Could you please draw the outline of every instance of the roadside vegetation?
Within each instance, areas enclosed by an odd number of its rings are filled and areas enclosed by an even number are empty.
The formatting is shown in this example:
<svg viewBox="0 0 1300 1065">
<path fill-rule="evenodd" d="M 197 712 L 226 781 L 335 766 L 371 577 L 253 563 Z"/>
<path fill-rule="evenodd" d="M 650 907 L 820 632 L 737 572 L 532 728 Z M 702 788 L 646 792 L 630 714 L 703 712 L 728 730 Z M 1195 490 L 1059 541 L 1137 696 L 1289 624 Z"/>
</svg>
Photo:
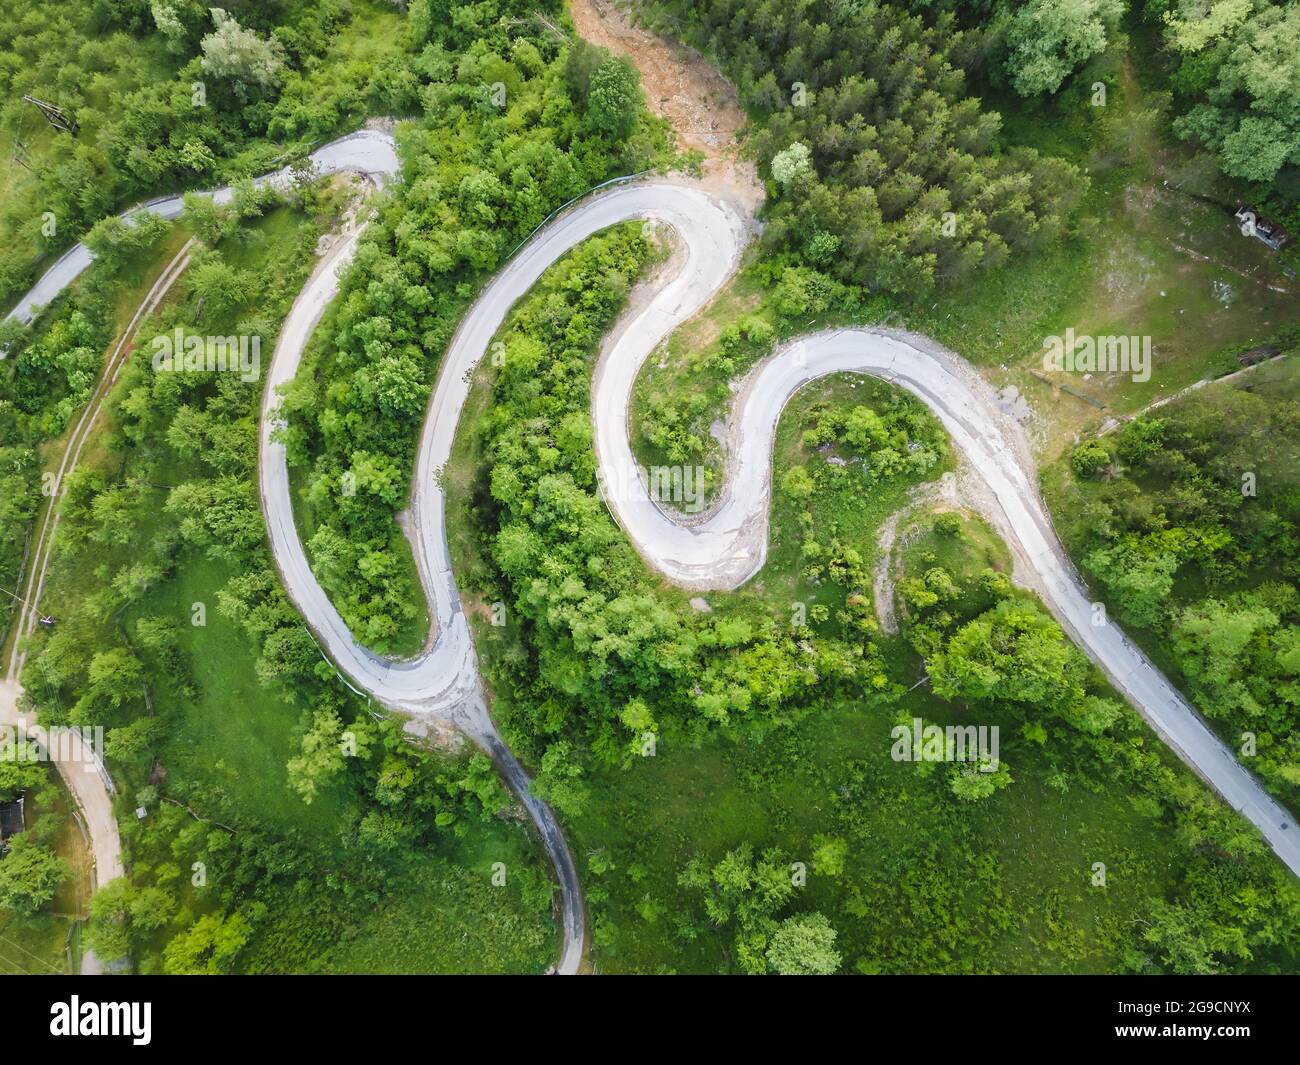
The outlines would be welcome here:
<svg viewBox="0 0 1300 1065">
<path fill-rule="evenodd" d="M 127 957 L 141 973 L 426 970 L 541 971 L 553 955 L 550 879 L 486 757 L 423 751 L 342 684 L 281 591 L 267 551 L 256 487 L 257 434 L 261 381 L 236 374 L 154 369 L 147 343 L 125 369 L 110 398 L 92 456 L 69 480 L 46 601 L 59 623 L 36 638 L 22 681 L 43 723 L 105 727 L 107 763 L 123 786 L 121 830 L 131 877 L 107 884 L 92 900 L 86 940 L 105 962 Z M 308 274 L 322 227 L 337 214 L 345 189 L 303 186 L 288 205 L 260 197 L 219 220 L 196 204 L 189 225 L 221 234 L 210 247 L 198 249 L 175 294 L 142 329 L 141 338 L 186 334 L 257 337 L 268 361 L 280 320 Z M 400 942 L 377 951 L 375 938 L 385 925 L 406 928 Z M 452 951 L 449 920 L 467 922 Z M 507 872 L 504 886 L 491 882 L 497 861 Z M 426 920 L 432 908 L 446 915 L 441 923 Z"/>
<path fill-rule="evenodd" d="M 901 321 L 895 308 L 929 300 L 936 289 L 982 285 L 987 274 L 1056 245 L 1071 229 L 1073 211 L 1089 184 L 1080 167 L 1034 148 L 1009 144 L 1001 135 L 1002 119 L 970 92 L 963 68 L 990 46 L 990 35 L 979 27 L 961 28 L 947 11 L 933 25 L 895 5 L 836 5 L 827 13 L 809 5 L 760 5 L 741 0 L 686 4 L 665 0 L 639 9 L 647 23 L 704 50 L 735 83 L 750 119 L 744 150 L 758 160 L 768 196 L 761 253 L 751 258 L 734 287 L 753 301 L 742 316 L 714 309 L 716 327 L 687 354 L 683 342 L 670 342 L 669 357 L 646 364 L 633 397 L 633 447 L 643 464 L 703 465 L 710 490 L 718 483 L 718 448 L 709 428 L 727 414 L 730 380 L 743 374 L 779 340 L 827 323 Z"/>
<path fill-rule="evenodd" d="M 637 283 L 669 254 L 642 226 L 624 224 L 576 247 L 515 308 L 476 375 L 448 469 L 448 535 L 495 720 L 572 837 L 599 971 L 806 974 L 924 972 L 1292 973 L 1300 969 L 1300 888 L 1259 837 L 1169 752 L 1011 576 L 1007 549 L 978 518 L 917 501 L 958 459 L 920 401 L 873 379 L 831 376 L 796 395 L 777 427 L 768 564 L 737 593 L 695 595 L 651 573 L 599 497 L 589 387 L 601 342 Z M 736 83 L 751 120 L 746 142 L 767 185 L 766 229 L 732 288 L 649 361 L 633 398 L 634 447 L 645 464 L 705 465 L 718 489 L 716 427 L 739 377 L 783 339 L 827 323 L 903 322 L 957 348 L 1038 406 L 1049 498 L 1069 548 L 1105 601 L 1238 749 L 1251 732 L 1254 768 L 1283 800 L 1300 807 L 1293 686 L 1296 664 L 1294 381 L 1274 370 L 1140 417 L 1110 436 L 1074 439 L 1110 409 L 1127 412 L 1269 340 L 1294 347 L 1295 291 L 1277 259 L 1239 235 L 1222 202 L 1245 197 L 1294 222 L 1291 7 L 1258 0 L 1209 5 L 1111 0 L 797 4 L 652 0 L 640 16 L 710 54 Z M 314 570 L 359 641 L 387 655 L 414 654 L 429 638 L 427 609 L 400 526 L 422 419 L 443 351 L 480 287 L 551 211 L 604 179 L 677 160 L 665 127 L 647 115 L 633 65 L 570 37 L 559 2 L 307 0 L 210 11 L 196 0 L 53 5 L 48 25 L 0 1 L 1 147 L 23 140 L 32 169 L 0 210 L 0 294 L 20 292 L 40 264 L 86 229 L 100 260 L 32 330 L 0 329 L 0 578 L 17 570 L 48 456 L 85 400 L 129 298 L 191 231 L 201 239 L 185 277 L 140 333 L 258 336 L 264 369 L 281 322 L 353 189 L 304 175 L 284 200 L 240 186 L 231 210 L 189 201 L 181 228 L 100 220 L 133 197 L 245 178 L 372 114 L 396 115 L 404 180 L 367 205 L 376 214 L 283 402 L 299 524 Z M 43 723 L 104 726 L 129 873 L 91 899 L 84 943 L 142 973 L 541 972 L 554 960 L 553 884 L 536 840 L 487 759 L 467 746 L 421 747 L 339 677 L 284 594 L 267 549 L 256 484 L 260 377 L 153 369 L 144 345 L 122 372 L 79 472 L 69 479 L 44 606 L 58 621 L 34 635 L 22 682 Z M 84 913 L 47 772 L 16 782 L 0 760 L 0 790 L 28 787 L 41 817 L 0 865 L 0 933 L 56 966 L 65 914 Z M 1154 383 L 1080 382 L 1085 411 L 1063 411 L 1056 381 L 1037 376 L 1043 335 L 1071 326 L 1162 334 Z M 998 753 L 971 763 L 899 752 L 917 724 L 998 730 Z M 873 590 L 881 523 L 909 507 L 891 565 L 900 632 L 882 632 Z M 81 134 L 25 133 L 15 96 L 31 89 L 76 113 Z M 58 232 L 36 235 L 42 203 L 55 204 Z"/>
<path fill-rule="evenodd" d="M 706 596 L 707 610 L 653 576 L 626 543 L 595 491 L 588 389 L 596 348 L 631 279 L 614 265 L 648 261 L 639 229 L 622 226 L 583 245 L 550 270 L 503 329 L 504 365 L 479 371 L 447 479 L 452 542 L 461 588 L 491 610 L 471 610 L 495 711 L 513 748 L 539 769 L 535 785 L 571 828 L 593 918 L 596 967 L 609 971 L 751 972 L 1274 971 L 1291 967 L 1300 893 L 1257 835 L 1199 784 L 1110 690 L 1034 599 L 1011 588 L 997 538 L 949 513 L 908 546 L 900 596 L 906 620 L 902 637 L 884 637 L 875 621 L 871 577 L 877 525 L 919 484 L 948 468 L 947 440 L 919 402 L 878 382 L 837 377 L 798 395 L 783 417 L 774 454 L 778 479 L 769 564 L 742 592 Z M 918 717 L 937 724 L 997 726 L 1003 738 L 996 767 L 895 759 L 893 729 Z"/>
<path fill-rule="evenodd" d="M 267 556 L 256 494 L 256 418 L 260 383 L 225 374 L 155 372 L 138 354 L 123 372 L 81 470 L 69 482 L 45 606 L 58 616 L 55 631 L 37 634 L 24 677 L 29 702 L 46 723 L 102 725 L 108 730 L 108 764 L 125 787 L 123 825 L 130 879 L 110 885 L 94 902 L 88 940 L 105 960 L 128 956 L 139 971 L 541 971 L 555 955 L 549 871 L 485 757 L 423 751 L 346 690 L 285 598 Z M 479 230 L 474 241 L 448 216 L 440 244 L 421 242 L 432 275 L 443 277 L 441 324 L 423 323 L 418 338 L 435 358 L 472 291 L 461 268 L 475 263 L 481 275 L 562 200 L 662 148 L 662 132 L 643 121 L 631 68 L 581 46 L 558 51 L 543 22 L 511 32 L 488 7 L 478 11 L 516 67 L 480 48 L 462 55 L 483 27 L 418 0 L 392 40 L 403 60 L 392 98 L 345 91 L 336 120 L 314 123 L 316 100 L 298 100 L 298 132 L 317 134 L 370 110 L 429 109 L 428 129 L 412 127 L 404 149 L 412 172 L 388 212 L 392 224 L 441 211 L 438 181 L 452 181 Z M 203 238 L 177 293 L 141 332 L 257 336 L 268 361 L 279 322 L 310 268 L 315 241 L 342 201 L 303 176 L 285 205 L 238 186 L 233 210 L 187 201 L 185 225 Z M 89 393 L 131 271 L 156 269 L 159 245 L 173 247 L 168 227 L 148 221 L 128 229 L 109 219 L 87 238 L 101 259 L 29 336 L 10 327 L 4 407 L 26 448 L 6 465 L 32 500 L 40 482 L 36 447 L 56 439 Z M 288 96 L 254 66 L 243 70 L 243 109 Z M 410 416 L 406 359 L 422 348 L 396 343 L 390 397 Z M 571 152 L 558 152 L 553 136 L 526 131 L 544 113 L 572 131 Z M 280 58 L 275 42 L 241 39 L 240 53 Z M 419 181 L 419 173 L 443 154 L 434 131 L 461 153 Z M 513 107 L 499 114 L 489 98 L 500 75 Z M 534 166 L 522 169 L 496 138 L 532 155 Z M 212 181 L 266 168 L 261 155 L 254 167 L 214 171 Z M 228 20 L 213 16 L 216 33 L 239 36 Z M 373 266 L 380 241 L 362 254 L 360 271 Z M 398 20 L 388 7 L 366 29 Z M 367 79 L 394 73 L 362 62 Z M 19 529 L 32 508 L 6 516 Z M 367 278 L 355 290 L 378 292 Z"/>
<path fill-rule="evenodd" d="M 425 118 L 401 132 L 406 181 L 370 225 L 336 302 L 285 398 L 287 454 L 301 488 L 304 539 L 316 573 L 359 641 L 384 654 L 413 654 L 428 640 L 428 617 L 409 548 L 393 516 L 406 507 L 419 430 L 442 353 L 478 288 L 552 211 L 605 179 L 641 170 L 664 157 L 664 132 L 646 116 L 632 66 L 584 43 L 558 38 L 527 22 L 509 30 L 492 4 L 477 5 L 464 21 L 438 17 L 437 5 L 415 3 L 406 25 Z"/>
<path fill-rule="evenodd" d="M 1053 458 L 1112 416 L 1129 414 L 1196 381 L 1235 370 L 1239 354 L 1262 346 L 1283 347 L 1300 319 L 1294 241 L 1278 254 L 1246 233 L 1233 211 L 1244 204 L 1296 231 L 1296 191 L 1289 167 L 1267 182 L 1249 181 L 1224 173 L 1217 159 L 1194 139 L 1180 137 L 1179 116 L 1193 105 L 1167 43 L 1161 5 L 1133 5 L 1101 51 L 1080 66 L 1055 94 L 1024 98 L 1004 85 L 987 89 L 1003 113 L 1007 138 L 1063 155 L 1088 171 L 1092 184 L 1078 213 L 1077 236 L 1025 263 L 1022 269 L 994 274 L 984 286 L 956 289 L 904 315 L 908 324 L 950 346 L 981 366 L 996 384 L 1014 386 L 1040 415 L 1031 426 L 1044 458 Z M 1044 340 L 1072 328 L 1080 335 L 1151 336 L 1153 351 L 1150 379 L 1137 381 L 1127 373 L 1061 374 L 1043 369 Z M 996 65 L 985 65 L 979 80 L 997 81 Z M 1294 64 L 1273 62 L 1283 82 Z"/>
<path fill-rule="evenodd" d="M 632 406 L 633 448 L 643 465 L 702 465 L 714 490 L 722 461 L 711 428 L 728 413 L 729 385 L 783 339 L 824 325 L 881 324 L 924 332 L 982 367 L 994 384 L 1016 388 L 1042 416 L 1032 426 L 1035 442 L 1049 458 L 1067 448 L 1074 435 L 1196 381 L 1235 369 L 1238 354 L 1261 345 L 1277 346 L 1300 320 L 1300 286 L 1283 269 L 1295 266 L 1295 241 L 1279 255 L 1243 232 L 1232 212 L 1242 203 L 1298 232 L 1293 163 L 1266 182 L 1237 177 L 1178 123 L 1199 99 L 1161 18 L 1166 5 L 1071 4 L 1081 19 L 1046 57 L 1055 67 L 1059 85 L 1022 93 L 1011 79 L 1025 65 L 1012 54 L 1013 27 L 1029 18 L 1060 20 L 1067 4 L 997 3 L 912 5 L 923 24 L 944 32 L 951 64 L 965 71 L 964 92 L 981 101 L 983 119 L 998 131 L 986 150 L 1011 156 L 1026 147 L 1080 175 L 1079 196 L 1064 200 L 1054 238 L 1034 241 L 1005 267 L 989 261 L 970 278 L 940 270 L 930 286 L 908 292 L 870 281 L 856 284 L 839 258 L 852 258 L 850 243 L 838 250 L 834 267 L 791 249 L 779 230 L 769 229 L 764 246 L 699 323 L 669 340 L 664 357 L 648 361 L 638 380 Z M 824 129 L 834 159 L 857 120 L 839 114 L 830 85 L 839 33 L 823 34 L 811 9 L 759 15 L 747 5 L 707 5 L 695 16 L 676 4 L 652 4 L 641 10 L 648 21 L 703 48 L 737 78 L 752 121 L 747 145 L 768 181 L 769 218 L 790 209 L 788 193 L 772 174 L 772 130 Z M 1153 373 L 1144 382 L 1116 373 L 1065 375 L 1043 371 L 1044 340 L 1069 328 L 1081 335 L 1147 335 L 1153 337 Z M 752 41 L 736 45 L 730 26 L 772 18 L 771 50 L 779 59 L 780 107 L 745 93 L 745 78 L 763 72 Z M 915 230 L 942 238 L 943 208 L 927 192 L 910 211 Z M 1273 55 L 1277 32 L 1256 66 L 1278 71 L 1278 84 L 1288 84 L 1295 60 Z M 1193 58 L 1210 75 L 1229 48 L 1219 41 Z M 796 108 L 789 93 L 795 81 L 824 88 Z M 839 170 L 818 164 L 817 142 L 809 141 L 820 184 L 834 183 Z M 1224 109 L 1243 108 L 1251 98 L 1244 88 L 1236 95 L 1219 94 Z M 807 243 L 823 224 L 807 218 L 794 232 Z M 864 64 L 861 77 L 875 76 L 886 94 L 885 66 Z M 840 19 L 852 19 L 852 5 L 842 5 Z M 960 236 L 966 214 L 954 207 Z M 1287 9 L 1260 2 L 1256 11 Z"/>
<path fill-rule="evenodd" d="M 6 0 L 0 6 L 0 148 L 7 177 L 0 217 L 0 306 L 7 308 L 63 250 L 82 237 L 101 260 L 27 332 L 15 323 L 0 323 L 0 345 L 9 355 L 0 376 L 0 584 L 13 590 L 39 502 L 41 461 L 88 399 L 109 343 L 138 300 L 130 300 L 170 228 L 147 215 L 128 228 L 109 215 L 132 203 L 169 191 L 211 187 L 257 176 L 302 154 L 311 142 L 374 113 L 406 113 L 416 103 L 397 67 L 398 12 L 373 0 L 298 0 L 280 5 L 232 4 L 218 24 L 208 5 L 186 0 L 79 3 L 57 0 L 37 8 Z M 75 134 L 51 126 L 24 93 L 53 104 L 75 125 Z M 0 632 L 5 632 L 16 602 L 6 594 L 0 604 Z"/>
<path fill-rule="evenodd" d="M 1228 744 L 1285 804 L 1300 811 L 1300 711 L 1295 686 L 1300 670 L 1300 601 L 1295 584 L 1300 571 L 1300 454 L 1296 442 L 1300 418 L 1296 367 L 1286 359 L 1226 383 L 1206 387 L 1131 422 L 1110 436 L 1087 438 L 1047 473 L 1047 486 L 1067 545 L 1115 618 L 1150 647 Z"/>
<path fill-rule="evenodd" d="M 294 0 L 276 5 L 233 1 L 214 16 L 211 5 L 194 0 L 52 0 L 37 7 L 19 0 L 5 0 L 0 6 L 0 145 L 8 177 L 0 218 L 0 305 L 8 306 L 50 260 L 108 214 L 164 191 L 210 187 L 261 174 L 286 161 L 309 142 L 373 114 L 404 114 L 416 104 L 398 57 L 398 12 L 377 0 Z M 24 93 L 53 104 L 76 126 L 76 136 L 50 125 Z"/>
<path fill-rule="evenodd" d="M 0 546 L 0 582 L 18 595 L 23 567 L 36 532 L 34 520 L 53 491 L 53 481 L 43 477 L 52 457 L 60 453 L 68 430 L 94 391 L 106 350 L 146 292 L 169 252 L 177 246 L 167 235 L 169 227 L 145 223 L 126 232 L 111 247 L 91 240 L 104 257 L 91 265 L 74 286 L 25 334 L 10 333 L 9 357 L 0 364 Z M 6 632 L 17 615 L 17 600 L 7 593 L 0 604 L 0 632 Z"/>
</svg>

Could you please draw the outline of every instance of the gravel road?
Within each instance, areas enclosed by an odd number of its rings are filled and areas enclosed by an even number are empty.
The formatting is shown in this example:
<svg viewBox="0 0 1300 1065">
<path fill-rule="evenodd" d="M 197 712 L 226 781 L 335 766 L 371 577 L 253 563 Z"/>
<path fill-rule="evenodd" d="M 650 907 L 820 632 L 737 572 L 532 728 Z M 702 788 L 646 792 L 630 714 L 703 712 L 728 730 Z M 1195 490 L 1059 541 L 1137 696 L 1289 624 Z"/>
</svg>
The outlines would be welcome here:
<svg viewBox="0 0 1300 1065">
<path fill-rule="evenodd" d="M 991 390 L 965 362 L 921 337 L 867 329 L 831 331 L 803 337 L 774 354 L 747 377 L 729 421 L 729 467 L 725 492 L 704 520 L 682 524 L 651 499 L 628 442 L 628 403 L 640 367 L 663 338 L 702 308 L 734 272 L 751 229 L 744 210 L 680 179 L 658 178 L 614 187 L 578 203 L 548 224 L 488 284 L 462 322 L 445 354 L 423 427 L 411 499 L 409 536 L 438 630 L 430 650 L 412 660 L 387 661 L 357 644 L 311 572 L 294 524 L 284 449 L 272 440 L 277 387 L 293 378 L 318 319 L 338 291 L 340 274 L 353 257 L 364 226 L 352 226 L 331 248 L 300 294 L 283 326 L 268 374 L 262 417 L 260 488 L 273 553 L 287 591 L 330 657 L 357 685 L 397 712 L 452 722 L 490 754 L 538 828 L 560 878 L 565 939 L 557 971 L 571 973 L 580 967 L 586 935 L 585 906 L 571 854 L 552 811 L 530 794 L 527 776 L 497 734 L 484 700 L 470 629 L 460 604 L 445 535 L 445 500 L 437 474 L 448 459 L 472 371 L 510 310 L 552 263 L 588 236 L 619 222 L 642 219 L 670 227 L 679 245 L 672 264 L 652 293 L 625 314 L 604 345 L 592 388 L 595 443 L 602 485 L 612 512 L 646 562 L 672 580 L 691 588 L 732 589 L 758 572 L 766 558 L 773 439 L 780 413 L 791 396 L 810 380 L 835 372 L 865 373 L 894 383 L 920 397 L 939 418 L 996 500 L 1005 520 L 998 522 L 1055 617 L 1178 755 L 1260 830 L 1290 869 L 1300 874 L 1300 831 L 1162 675 L 1113 623 L 1094 627 L 1092 604 L 1056 536 L 1040 497 L 1033 460 L 1020 430 L 999 411 Z M 367 131 L 325 146 L 313 157 L 321 172 L 356 171 L 382 183 L 399 171 L 394 142 L 385 133 Z M 62 258 L 10 314 L 27 321 L 90 263 L 89 252 L 79 245 Z M 179 215 L 180 199 L 174 196 L 147 206 L 166 217 Z M 283 170 L 262 181 L 287 181 Z"/>
</svg>

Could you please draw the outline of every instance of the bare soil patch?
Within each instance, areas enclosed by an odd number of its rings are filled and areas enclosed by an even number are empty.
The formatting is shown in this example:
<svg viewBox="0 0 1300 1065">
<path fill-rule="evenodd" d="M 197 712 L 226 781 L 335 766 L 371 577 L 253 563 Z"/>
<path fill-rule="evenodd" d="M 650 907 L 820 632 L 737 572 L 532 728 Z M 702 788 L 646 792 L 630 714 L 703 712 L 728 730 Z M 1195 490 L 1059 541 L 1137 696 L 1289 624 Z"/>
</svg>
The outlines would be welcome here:
<svg viewBox="0 0 1300 1065">
<path fill-rule="evenodd" d="M 752 214 L 765 195 L 753 163 L 739 158 L 737 136 L 746 121 L 735 88 L 704 56 L 679 42 L 671 41 L 634 25 L 626 12 L 610 0 L 570 0 L 570 16 L 579 34 L 588 41 L 630 58 L 640 73 L 649 109 L 670 122 L 683 149 L 701 152 L 704 185 L 735 198 Z"/>
</svg>

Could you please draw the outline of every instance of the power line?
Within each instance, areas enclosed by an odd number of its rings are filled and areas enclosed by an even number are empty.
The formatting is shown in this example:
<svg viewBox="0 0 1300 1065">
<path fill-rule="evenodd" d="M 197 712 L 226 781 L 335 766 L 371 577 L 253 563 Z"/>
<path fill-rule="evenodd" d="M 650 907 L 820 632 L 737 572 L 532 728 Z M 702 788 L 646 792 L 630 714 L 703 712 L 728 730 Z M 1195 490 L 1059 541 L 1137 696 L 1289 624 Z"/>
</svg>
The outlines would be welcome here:
<svg viewBox="0 0 1300 1065">
<path fill-rule="evenodd" d="M 48 968 L 53 972 L 58 973 L 62 971 L 54 966 L 46 960 L 27 950 L 19 944 L 11 940 L 4 936 L 0 935 L 0 939 L 32 958 L 40 964 Z"/>
<path fill-rule="evenodd" d="M 13 136 L 13 148 L 10 159 L 11 166 L 15 163 L 22 166 L 32 173 L 32 168 L 28 162 L 26 156 L 27 147 L 22 140 L 26 122 L 27 114 L 25 110 L 18 113 Z"/>
<path fill-rule="evenodd" d="M 75 118 L 61 107 L 57 105 L 29 94 L 24 94 L 22 99 L 38 108 L 54 128 L 69 133 L 75 137 L 79 131 L 79 126 Z"/>
</svg>

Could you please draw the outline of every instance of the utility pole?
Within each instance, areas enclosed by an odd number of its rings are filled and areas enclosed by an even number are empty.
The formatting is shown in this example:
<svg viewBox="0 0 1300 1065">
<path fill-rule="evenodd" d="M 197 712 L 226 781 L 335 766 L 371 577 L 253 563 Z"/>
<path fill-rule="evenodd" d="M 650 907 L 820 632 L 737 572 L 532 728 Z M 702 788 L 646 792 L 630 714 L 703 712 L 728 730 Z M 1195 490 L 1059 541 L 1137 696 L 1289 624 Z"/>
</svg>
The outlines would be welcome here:
<svg viewBox="0 0 1300 1065">
<path fill-rule="evenodd" d="M 74 136 L 78 135 L 79 129 L 78 124 L 74 118 L 62 108 L 57 105 L 41 99 L 30 94 L 24 94 L 23 100 L 36 106 L 54 128 L 69 133 Z"/>
<path fill-rule="evenodd" d="M 15 135 L 13 151 L 11 157 L 11 162 L 20 165 L 31 172 L 31 167 L 26 158 L 26 145 Z"/>
</svg>

